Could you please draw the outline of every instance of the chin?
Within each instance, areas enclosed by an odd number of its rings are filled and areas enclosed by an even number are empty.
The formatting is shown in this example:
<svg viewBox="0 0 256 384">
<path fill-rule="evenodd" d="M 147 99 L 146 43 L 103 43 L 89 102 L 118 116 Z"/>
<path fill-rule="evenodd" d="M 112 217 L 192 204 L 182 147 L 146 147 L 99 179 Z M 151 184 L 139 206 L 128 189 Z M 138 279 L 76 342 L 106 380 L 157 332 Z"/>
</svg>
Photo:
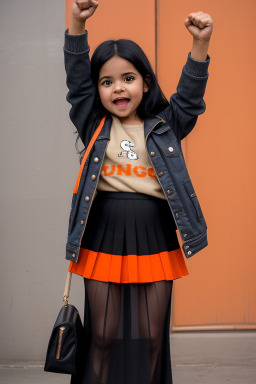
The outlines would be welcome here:
<svg viewBox="0 0 256 384">
<path fill-rule="evenodd" d="M 125 118 L 130 116 L 130 113 L 119 111 L 117 112 L 113 112 L 113 114 L 119 117 Z"/>
</svg>

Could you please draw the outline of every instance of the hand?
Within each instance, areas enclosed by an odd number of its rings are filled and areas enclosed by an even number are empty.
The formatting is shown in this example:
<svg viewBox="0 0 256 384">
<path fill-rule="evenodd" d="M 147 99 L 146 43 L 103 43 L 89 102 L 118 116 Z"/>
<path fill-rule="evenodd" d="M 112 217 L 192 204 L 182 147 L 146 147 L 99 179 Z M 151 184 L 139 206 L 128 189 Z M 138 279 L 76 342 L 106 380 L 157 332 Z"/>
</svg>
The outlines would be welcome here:
<svg viewBox="0 0 256 384">
<path fill-rule="evenodd" d="M 72 9 L 72 16 L 80 21 L 85 22 L 88 18 L 92 16 L 98 6 L 98 1 L 96 0 L 76 0 L 73 2 Z"/>
<path fill-rule="evenodd" d="M 206 42 L 210 40 L 213 29 L 213 23 L 210 15 L 201 11 L 194 13 L 190 13 L 184 23 L 186 27 L 188 30 L 196 40 L 198 40 Z"/>
</svg>

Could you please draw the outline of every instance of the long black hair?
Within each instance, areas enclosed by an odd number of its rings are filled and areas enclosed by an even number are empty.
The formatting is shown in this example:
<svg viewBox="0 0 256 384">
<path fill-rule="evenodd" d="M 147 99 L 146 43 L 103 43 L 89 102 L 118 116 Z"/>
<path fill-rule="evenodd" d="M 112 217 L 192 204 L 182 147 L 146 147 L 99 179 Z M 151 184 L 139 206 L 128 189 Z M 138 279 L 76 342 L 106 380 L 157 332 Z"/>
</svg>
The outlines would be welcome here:
<svg viewBox="0 0 256 384">
<path fill-rule="evenodd" d="M 100 44 L 95 50 L 91 58 L 91 71 L 92 81 L 95 86 L 96 94 L 92 112 L 94 116 L 97 116 L 93 130 L 94 131 L 97 127 L 98 123 L 103 116 L 109 113 L 101 103 L 98 91 L 99 72 L 104 63 L 114 56 L 118 56 L 131 62 L 139 72 L 144 80 L 148 83 L 145 77 L 149 78 L 149 90 L 145 93 L 143 93 L 143 97 L 140 104 L 137 109 L 137 113 L 140 118 L 144 119 L 147 117 L 153 117 L 169 105 L 168 101 L 164 95 L 158 83 L 156 76 L 148 59 L 143 50 L 139 46 L 138 44 L 133 41 L 126 39 L 120 39 L 116 40 L 107 40 Z M 80 152 L 80 156 L 83 151 Z"/>
</svg>

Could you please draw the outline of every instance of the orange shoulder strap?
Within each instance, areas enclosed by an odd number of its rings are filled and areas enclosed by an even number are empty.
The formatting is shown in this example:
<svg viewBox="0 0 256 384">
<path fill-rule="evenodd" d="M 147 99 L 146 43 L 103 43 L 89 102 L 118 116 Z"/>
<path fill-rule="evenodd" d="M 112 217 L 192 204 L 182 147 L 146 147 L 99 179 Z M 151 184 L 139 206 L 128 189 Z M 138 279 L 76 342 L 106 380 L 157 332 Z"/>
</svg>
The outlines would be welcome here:
<svg viewBox="0 0 256 384">
<path fill-rule="evenodd" d="M 101 130 L 104 124 L 106 118 L 106 114 L 102 119 L 99 125 L 93 135 L 83 157 L 78 174 L 76 181 L 75 187 L 74 189 L 74 193 L 77 193 L 81 177 L 84 166 L 87 158 L 93 145 Z"/>
</svg>

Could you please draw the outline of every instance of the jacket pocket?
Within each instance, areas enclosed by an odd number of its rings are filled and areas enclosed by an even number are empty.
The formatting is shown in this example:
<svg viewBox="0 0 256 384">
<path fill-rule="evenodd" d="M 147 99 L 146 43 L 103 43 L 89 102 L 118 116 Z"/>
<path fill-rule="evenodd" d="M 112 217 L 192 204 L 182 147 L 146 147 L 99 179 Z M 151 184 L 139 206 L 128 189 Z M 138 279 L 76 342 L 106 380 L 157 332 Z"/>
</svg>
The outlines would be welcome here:
<svg viewBox="0 0 256 384">
<path fill-rule="evenodd" d="M 202 210 L 200 205 L 196 194 L 192 183 L 190 178 L 189 178 L 184 181 L 183 182 L 184 185 L 187 193 L 191 200 L 195 208 L 197 216 L 198 221 L 200 221 L 203 219 L 203 215 Z"/>
<path fill-rule="evenodd" d="M 171 138 L 170 140 L 170 137 L 165 135 L 164 137 L 163 135 L 155 138 L 156 142 L 158 146 L 167 159 L 167 161 L 175 172 L 178 173 L 184 170 L 185 166 L 185 164 L 181 150 L 176 138 Z"/>
</svg>

